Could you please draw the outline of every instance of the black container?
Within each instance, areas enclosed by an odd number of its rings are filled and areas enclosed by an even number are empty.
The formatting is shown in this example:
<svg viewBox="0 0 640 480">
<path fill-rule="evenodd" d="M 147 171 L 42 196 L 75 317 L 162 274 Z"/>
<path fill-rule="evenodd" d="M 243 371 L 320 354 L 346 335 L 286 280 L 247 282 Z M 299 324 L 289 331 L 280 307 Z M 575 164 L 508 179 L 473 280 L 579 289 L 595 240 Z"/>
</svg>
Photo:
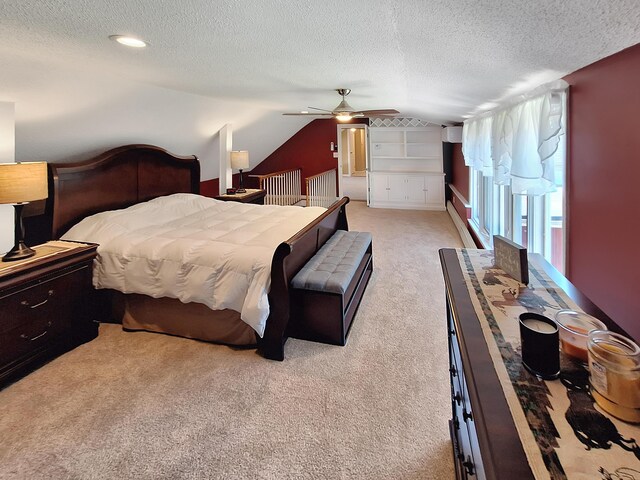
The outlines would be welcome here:
<svg viewBox="0 0 640 480">
<path fill-rule="evenodd" d="M 551 319 L 542 315 L 534 313 L 527 312 L 520 315 L 520 329 L 522 360 L 523 365 L 533 374 L 543 379 L 554 379 L 558 377 L 560 372 L 559 335 L 557 324 Z"/>
</svg>

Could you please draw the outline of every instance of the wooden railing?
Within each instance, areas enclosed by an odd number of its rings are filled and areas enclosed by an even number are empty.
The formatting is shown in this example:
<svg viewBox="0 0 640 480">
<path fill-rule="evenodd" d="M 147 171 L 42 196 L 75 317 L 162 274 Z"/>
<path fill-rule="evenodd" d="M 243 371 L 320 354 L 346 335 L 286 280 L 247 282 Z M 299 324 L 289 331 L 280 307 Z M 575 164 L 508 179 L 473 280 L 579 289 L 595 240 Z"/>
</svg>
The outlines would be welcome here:
<svg viewBox="0 0 640 480">
<path fill-rule="evenodd" d="M 265 205 L 293 205 L 302 200 L 301 187 L 301 169 L 293 169 L 262 175 L 255 175 L 259 180 L 259 188 L 266 190 Z"/>
<path fill-rule="evenodd" d="M 337 198 L 336 191 L 336 175 L 337 169 L 332 169 L 310 177 L 306 177 L 306 206 L 317 206 L 328 207 L 335 202 Z"/>
</svg>

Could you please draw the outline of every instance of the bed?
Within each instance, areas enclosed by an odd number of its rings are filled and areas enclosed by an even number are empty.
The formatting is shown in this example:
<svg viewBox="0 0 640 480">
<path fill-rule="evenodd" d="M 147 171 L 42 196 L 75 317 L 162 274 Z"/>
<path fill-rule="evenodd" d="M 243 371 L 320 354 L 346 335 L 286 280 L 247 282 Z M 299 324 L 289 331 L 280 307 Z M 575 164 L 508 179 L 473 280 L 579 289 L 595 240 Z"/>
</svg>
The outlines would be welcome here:
<svg viewBox="0 0 640 480">
<path fill-rule="evenodd" d="M 197 302 L 184 303 L 174 298 L 154 298 L 139 294 L 122 294 L 112 290 L 99 290 L 104 300 L 114 307 L 109 309 L 126 328 L 132 330 L 150 330 L 204 340 L 240 345 L 257 344 L 259 351 L 268 359 L 283 360 L 291 303 L 289 291 L 290 280 L 331 236 L 335 230 L 348 230 L 345 207 L 349 200 L 344 197 L 277 246 L 271 260 L 270 285 L 268 292 L 268 314 L 262 338 L 239 320 L 239 312 L 229 308 L 215 311 Z M 172 194 L 199 194 L 200 168 L 196 156 L 184 157 L 176 156 L 161 148 L 148 145 L 128 145 L 111 150 L 84 162 L 49 164 L 50 193 L 46 211 L 50 219 L 51 237 L 58 238 L 83 219 L 97 213 L 120 209 Z M 209 319 L 213 316 L 217 317 L 214 322 Z"/>
</svg>

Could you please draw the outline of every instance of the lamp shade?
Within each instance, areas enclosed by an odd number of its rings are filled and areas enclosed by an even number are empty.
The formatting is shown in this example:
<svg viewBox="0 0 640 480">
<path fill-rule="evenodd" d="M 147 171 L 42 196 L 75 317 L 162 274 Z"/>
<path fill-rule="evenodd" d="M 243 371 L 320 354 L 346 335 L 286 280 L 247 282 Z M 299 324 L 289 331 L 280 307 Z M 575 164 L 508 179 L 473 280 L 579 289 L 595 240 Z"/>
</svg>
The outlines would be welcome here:
<svg viewBox="0 0 640 480">
<path fill-rule="evenodd" d="M 231 151 L 230 160 L 231 158 L 231 169 L 247 169 L 249 166 L 249 151 Z"/>
<path fill-rule="evenodd" d="M 48 197 L 48 190 L 47 169 L 46 162 L 24 162 L 22 163 L 12 163 L 0 164 L 0 204 L 11 204 L 27 202 L 43 199 Z"/>
</svg>

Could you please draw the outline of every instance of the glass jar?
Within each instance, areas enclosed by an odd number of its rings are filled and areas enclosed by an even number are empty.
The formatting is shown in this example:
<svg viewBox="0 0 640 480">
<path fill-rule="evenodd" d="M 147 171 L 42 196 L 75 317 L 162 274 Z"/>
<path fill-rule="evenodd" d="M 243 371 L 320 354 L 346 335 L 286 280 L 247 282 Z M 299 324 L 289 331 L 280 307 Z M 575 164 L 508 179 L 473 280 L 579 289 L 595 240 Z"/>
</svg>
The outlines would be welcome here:
<svg viewBox="0 0 640 480">
<path fill-rule="evenodd" d="M 640 423 L 640 347 L 631 340 L 621 335 L 609 331 L 593 330 L 588 334 L 588 357 L 591 391 L 595 400 L 600 407 L 612 415 L 622 420 L 633 423 Z"/>
<path fill-rule="evenodd" d="M 585 313 L 566 309 L 558 311 L 555 315 L 555 320 L 559 327 L 560 349 L 564 354 L 576 359 L 586 365 L 588 362 L 587 343 L 588 339 L 588 333 L 592 330 L 607 330 L 606 325 L 596 318 Z"/>
</svg>

